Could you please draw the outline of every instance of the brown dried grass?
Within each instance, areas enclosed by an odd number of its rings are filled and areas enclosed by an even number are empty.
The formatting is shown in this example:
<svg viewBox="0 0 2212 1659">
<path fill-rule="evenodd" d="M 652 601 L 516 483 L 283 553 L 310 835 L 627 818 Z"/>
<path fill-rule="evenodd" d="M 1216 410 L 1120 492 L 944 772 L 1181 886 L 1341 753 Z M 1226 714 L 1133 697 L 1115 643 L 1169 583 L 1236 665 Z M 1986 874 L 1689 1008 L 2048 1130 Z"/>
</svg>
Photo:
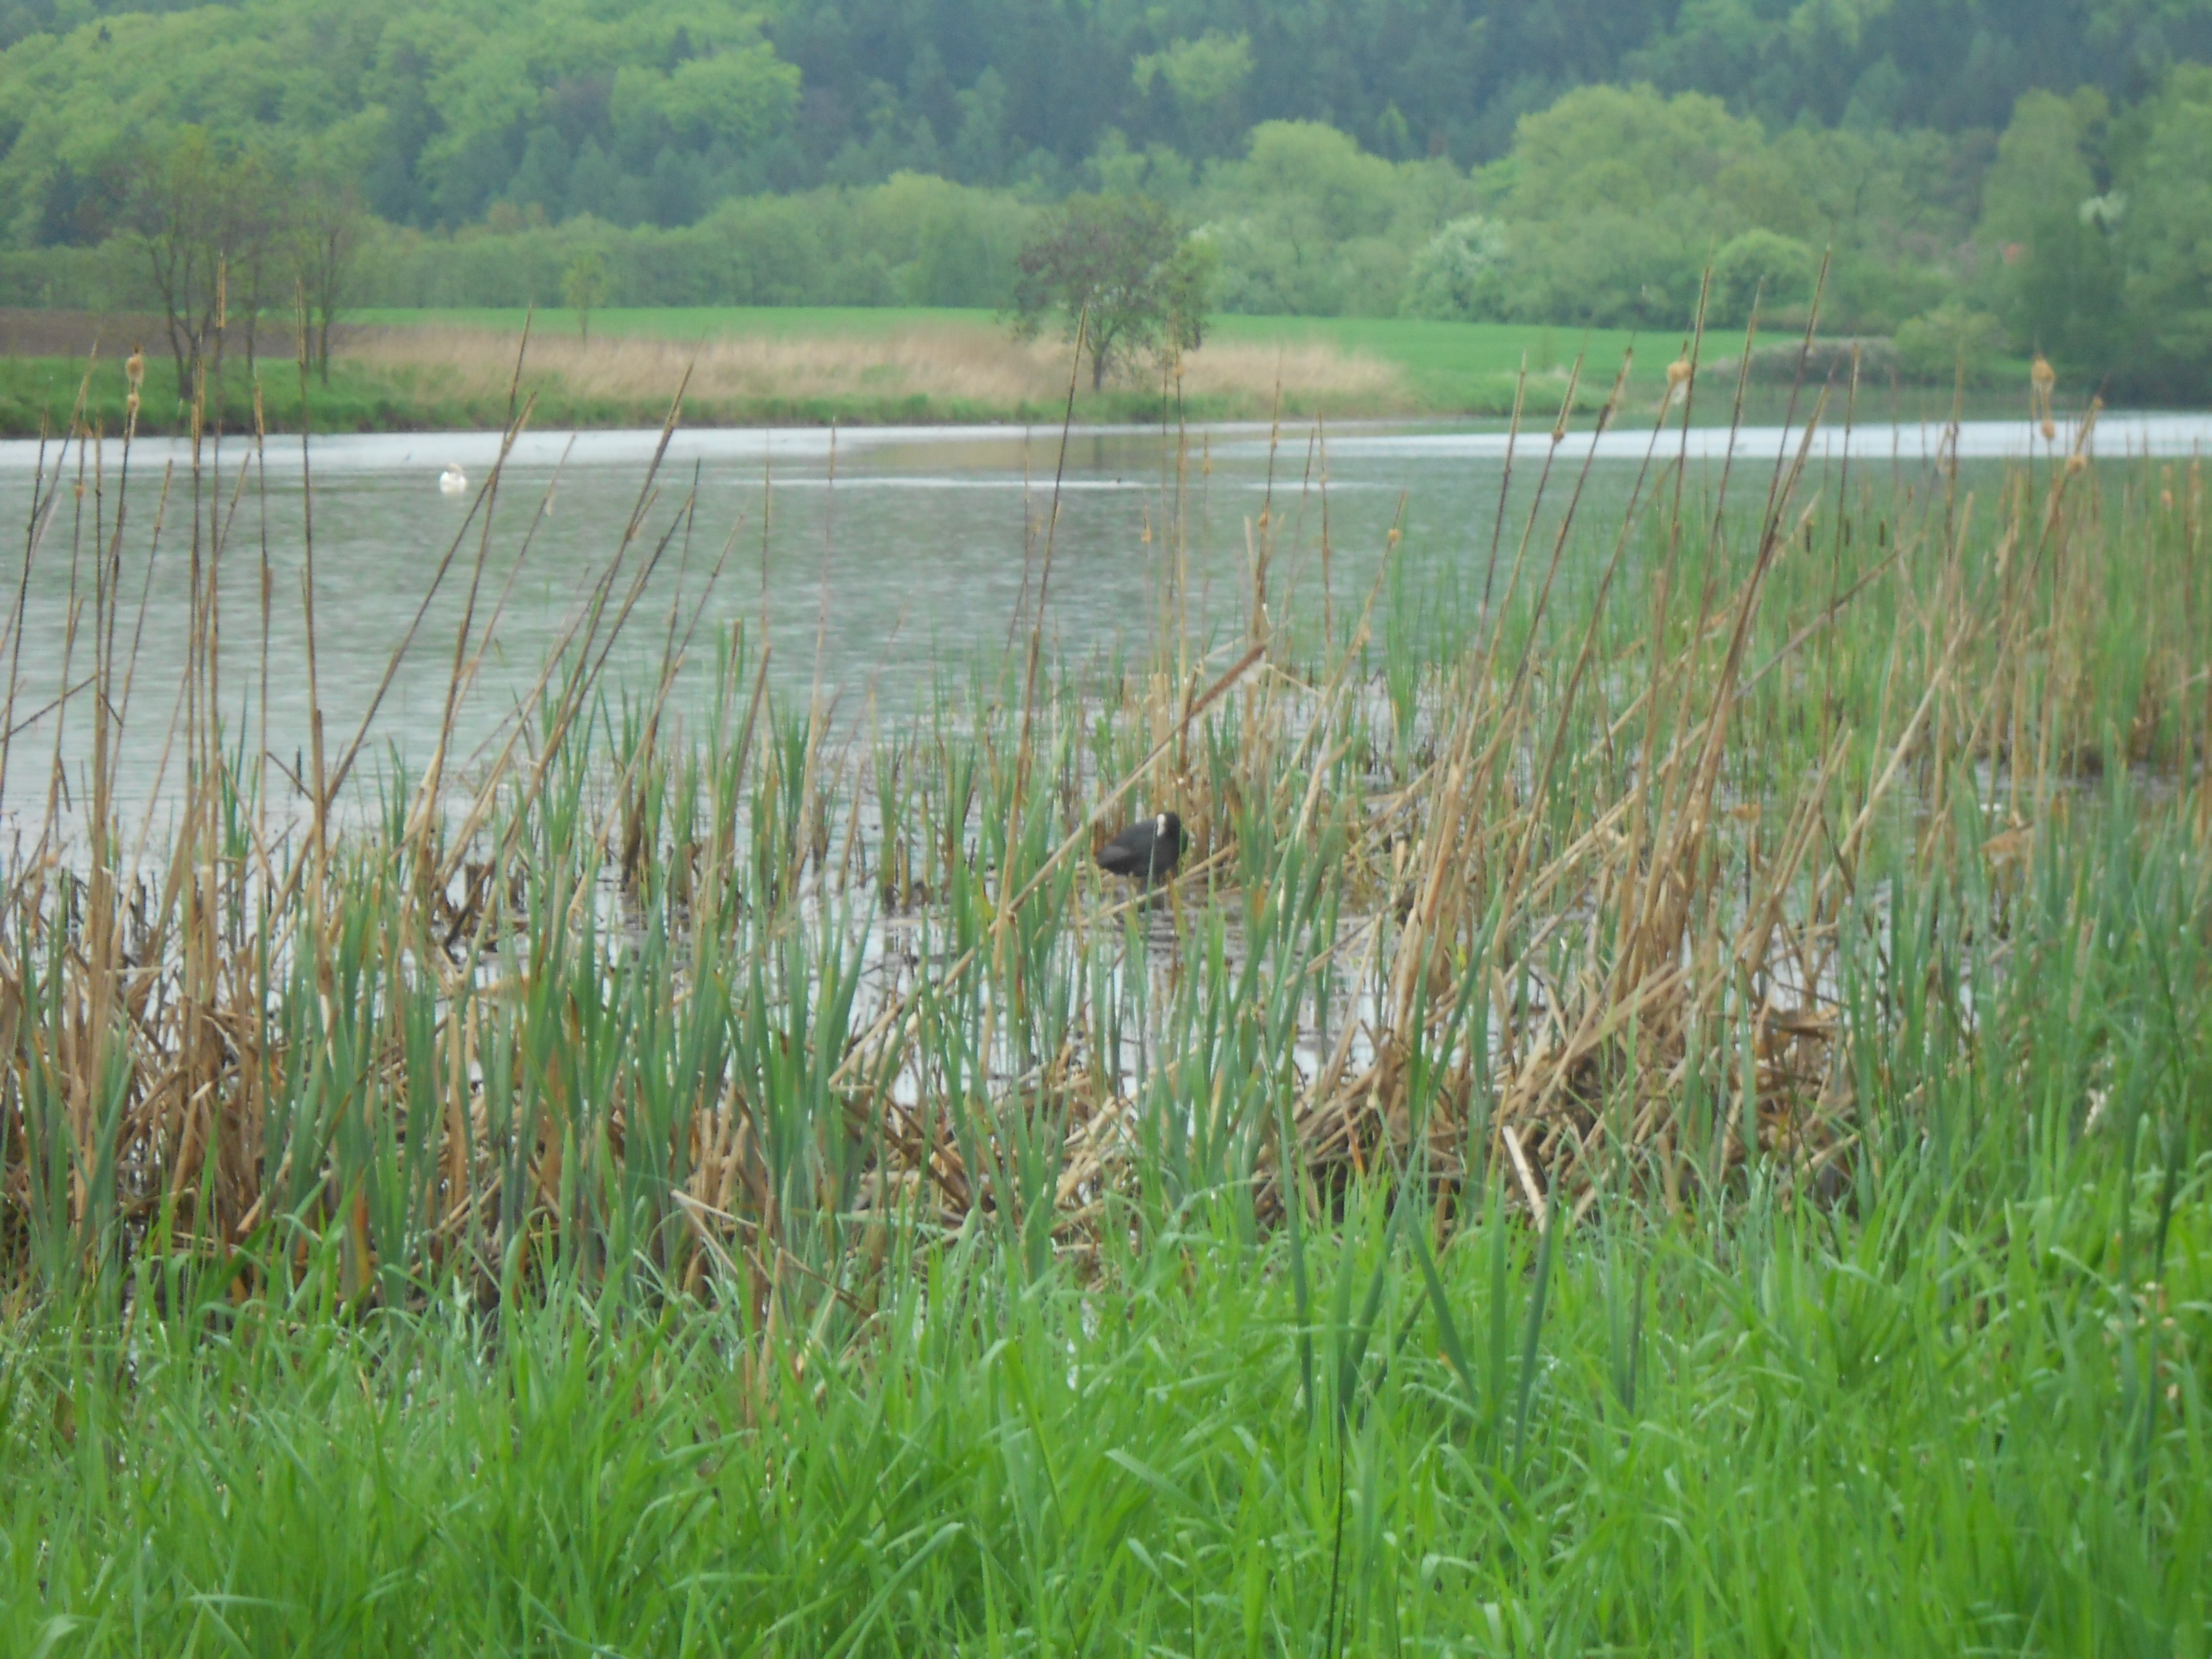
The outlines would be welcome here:
<svg viewBox="0 0 2212 1659">
<path fill-rule="evenodd" d="M 690 398 L 702 404 L 926 398 L 936 403 L 1002 408 L 1049 407 L 1066 398 L 1068 374 L 1066 345 L 1054 337 L 1020 342 L 1002 329 L 966 320 L 913 325 L 884 333 L 720 337 L 695 341 L 603 332 L 581 339 L 564 320 L 531 335 L 524 384 L 556 388 L 572 397 L 647 403 L 659 400 L 690 372 Z M 1182 379 L 1183 395 L 1261 413 L 1271 407 L 1279 386 L 1285 405 L 1358 411 L 1403 404 L 1407 394 L 1398 367 L 1322 343 L 1210 343 L 1188 356 Z M 384 327 L 355 331 L 343 354 L 371 369 L 433 377 L 441 394 L 472 398 L 501 397 L 513 380 L 520 337 L 509 331 L 465 328 Z M 1147 363 L 1115 378 L 1125 389 L 1154 389 L 1162 383 Z"/>
</svg>

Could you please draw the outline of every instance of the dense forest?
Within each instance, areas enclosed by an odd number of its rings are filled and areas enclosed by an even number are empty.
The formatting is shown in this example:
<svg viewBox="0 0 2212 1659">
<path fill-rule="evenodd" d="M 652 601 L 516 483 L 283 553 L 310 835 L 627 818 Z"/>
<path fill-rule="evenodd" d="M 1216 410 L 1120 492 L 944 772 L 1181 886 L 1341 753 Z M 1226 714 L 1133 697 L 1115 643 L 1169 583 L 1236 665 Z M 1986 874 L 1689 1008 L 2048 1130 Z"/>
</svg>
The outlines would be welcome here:
<svg viewBox="0 0 2212 1659">
<path fill-rule="evenodd" d="M 579 256 L 603 261 L 617 301 L 1000 304 L 1019 241 L 1040 210 L 1073 191 L 1139 191 L 1167 201 L 1212 248 L 1218 305 L 1239 311 L 1431 314 L 1679 325 L 1711 267 L 1720 313 L 1804 304 L 1822 255 L 1833 258 L 1826 313 L 1837 326 L 1893 334 L 1931 361 L 2038 347 L 2112 368 L 2144 388 L 2197 386 L 2212 367 L 2211 0 L 249 0 L 190 8 L 79 0 L 0 0 L 0 277 L 27 301 L 127 296 L 146 180 L 181 132 L 258 176 L 339 187 L 377 227 L 360 264 L 362 291 L 389 303 L 546 303 Z"/>
<path fill-rule="evenodd" d="M 1102 146 L 1167 147 L 1194 162 L 1236 153 L 1255 123 L 1298 119 L 1328 124 L 1385 159 L 1446 156 L 1464 168 L 1504 155 L 1518 120 L 1583 84 L 1647 82 L 1663 92 L 1706 91 L 1766 125 L 2001 130 L 2022 91 L 2094 86 L 2122 106 L 2154 89 L 2173 61 L 2212 57 L 2212 4 L 2203 0 L 256 0 L 194 9 L 93 0 L 0 0 L 0 140 L 9 147 L 0 205 L 17 236 L 64 240 L 95 223 L 105 162 L 133 128 L 177 121 L 333 139 L 356 160 L 373 210 L 395 223 L 453 226 L 479 220 L 495 202 L 669 224 L 689 222 L 726 195 L 878 182 L 906 169 L 976 184 L 1068 188 Z"/>
</svg>

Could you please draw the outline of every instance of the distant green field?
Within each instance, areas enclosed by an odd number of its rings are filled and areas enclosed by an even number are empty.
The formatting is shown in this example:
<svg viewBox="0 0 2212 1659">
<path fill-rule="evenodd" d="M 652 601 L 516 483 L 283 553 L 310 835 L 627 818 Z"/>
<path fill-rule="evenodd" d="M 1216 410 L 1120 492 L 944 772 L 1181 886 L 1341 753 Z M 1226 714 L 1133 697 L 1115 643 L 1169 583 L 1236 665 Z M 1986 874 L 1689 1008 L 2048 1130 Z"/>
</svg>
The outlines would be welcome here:
<svg viewBox="0 0 2212 1659">
<path fill-rule="evenodd" d="M 1516 374 L 1524 362 L 1533 374 L 1568 367 L 1579 353 L 1586 358 L 1586 377 L 1607 382 L 1636 337 L 1627 331 L 1499 324 L 1461 323 L 1406 319 L 1343 318 L 1336 319 L 1223 316 L 1211 325 L 1218 338 L 1238 341 L 1317 341 L 1400 364 L 1416 393 L 1443 408 L 1465 406 L 1470 385 L 1485 385 Z M 1645 374 L 1655 383 L 1679 348 L 1679 341 L 1645 337 L 1637 352 Z"/>
</svg>

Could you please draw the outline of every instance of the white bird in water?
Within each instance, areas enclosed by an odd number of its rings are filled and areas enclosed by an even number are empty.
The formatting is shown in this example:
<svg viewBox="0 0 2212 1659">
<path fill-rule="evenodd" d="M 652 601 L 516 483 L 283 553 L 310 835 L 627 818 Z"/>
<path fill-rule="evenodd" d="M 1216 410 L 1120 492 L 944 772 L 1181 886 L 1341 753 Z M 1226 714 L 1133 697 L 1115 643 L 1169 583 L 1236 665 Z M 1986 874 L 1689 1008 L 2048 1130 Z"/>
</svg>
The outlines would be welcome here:
<svg viewBox="0 0 2212 1659">
<path fill-rule="evenodd" d="M 467 488 L 467 477 L 458 465 L 448 464 L 439 477 L 439 489 L 446 495 L 459 495 Z"/>
</svg>

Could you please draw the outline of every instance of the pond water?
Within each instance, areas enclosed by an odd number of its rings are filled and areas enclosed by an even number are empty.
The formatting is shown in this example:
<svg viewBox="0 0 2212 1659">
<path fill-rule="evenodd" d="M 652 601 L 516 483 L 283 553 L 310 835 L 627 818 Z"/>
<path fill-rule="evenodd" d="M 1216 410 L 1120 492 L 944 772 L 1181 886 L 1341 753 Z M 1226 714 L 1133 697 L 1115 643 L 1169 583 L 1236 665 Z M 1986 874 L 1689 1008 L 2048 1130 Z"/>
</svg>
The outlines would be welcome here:
<svg viewBox="0 0 2212 1659">
<path fill-rule="evenodd" d="M 1498 520 L 1510 439 L 1499 430 L 1432 426 L 1196 429 L 1109 428 L 1058 429 L 963 428 L 679 432 L 647 488 L 657 433 L 530 434 L 511 453 L 495 501 L 479 492 L 499 453 L 497 434 L 400 434 L 316 439 L 304 470 L 297 439 L 205 447 L 196 481 L 188 446 L 139 443 L 123 484 L 119 456 L 40 447 L 0 443 L 0 522 L 13 526 L 4 568 L 11 617 L 0 682 L 14 684 L 0 809 L 18 824 L 42 820 L 55 757 L 79 789 L 88 748 L 93 569 L 121 498 L 119 658 L 137 646 L 118 775 L 119 802 L 173 811 L 181 760 L 163 757 L 183 677 L 194 555 L 213 562 L 220 607 L 221 696 L 228 738 L 295 768 L 307 745 L 307 637 L 301 598 L 312 505 L 318 689 L 333 753 L 350 741 L 418 610 L 428 609 L 372 724 L 368 756 L 425 757 L 442 720 L 458 629 L 482 553 L 477 624 L 496 610 L 495 637 L 459 724 L 462 755 L 495 735 L 635 525 L 615 590 L 659 555 L 611 664 L 608 687 L 649 694 L 670 629 L 690 643 L 678 704 L 696 700 L 722 628 L 767 629 L 776 690 L 799 703 L 817 690 L 840 721 L 908 712 L 1023 638 L 1050 544 L 1043 618 L 1048 647 L 1078 662 L 1142 649 L 1170 619 L 1163 599 L 1179 562 L 1189 573 L 1181 622 L 1204 647 L 1242 636 L 1255 547 L 1270 540 L 1269 611 L 1309 624 L 1364 602 L 1395 525 L 1424 608 L 1478 604 Z M 1505 555 L 1548 461 L 1547 514 L 1559 511 L 1589 459 L 1577 520 L 1602 550 L 1654 445 L 1649 433 L 1570 434 L 1555 447 L 1543 430 L 1516 440 Z M 1850 466 L 1882 488 L 1923 483 L 1948 443 L 1968 464 L 2050 453 L 2021 422 L 1877 428 L 1815 434 L 1818 477 Z M 2212 445 L 2212 417 L 2105 416 L 2096 436 L 2100 456 L 2191 454 Z M 1799 434 L 1765 427 L 1735 435 L 1734 489 L 1754 507 Z M 1687 455 L 1700 489 L 1715 486 L 1729 434 L 1701 428 L 1659 440 L 1657 460 Z M 264 561 L 269 583 L 267 726 L 261 732 Z M 439 488 L 448 465 L 467 476 L 458 495 Z M 32 509 L 60 478 L 42 528 Z"/>
</svg>

